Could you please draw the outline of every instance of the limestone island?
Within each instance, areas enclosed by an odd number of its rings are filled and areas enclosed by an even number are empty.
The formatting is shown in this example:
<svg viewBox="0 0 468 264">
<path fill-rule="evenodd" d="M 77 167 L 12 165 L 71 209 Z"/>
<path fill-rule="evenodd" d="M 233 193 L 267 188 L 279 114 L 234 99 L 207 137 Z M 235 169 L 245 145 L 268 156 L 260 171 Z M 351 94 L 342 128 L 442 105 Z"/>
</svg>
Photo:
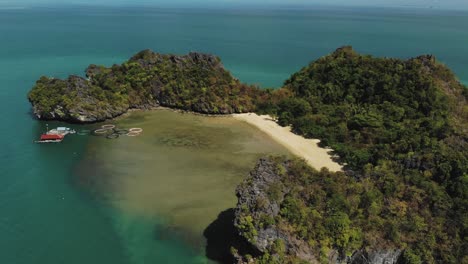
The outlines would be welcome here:
<svg viewBox="0 0 468 264">
<path fill-rule="evenodd" d="M 234 263 L 371 263 L 376 264 L 401 263 L 405 264 L 428 263 L 468 263 L 468 135 L 468 91 L 448 68 L 429 55 L 407 59 L 379 58 L 359 54 L 350 47 L 341 47 L 331 54 L 318 59 L 291 76 L 280 89 L 263 89 L 240 82 L 223 67 L 219 57 L 194 52 L 184 56 L 163 55 L 147 50 L 140 52 L 123 64 L 110 67 L 91 65 L 86 71 L 87 78 L 71 76 L 64 80 L 41 77 L 28 95 L 37 118 L 78 123 L 98 122 L 119 116 L 131 109 L 149 109 L 160 106 L 208 114 L 248 113 L 236 117 L 252 123 L 264 122 L 255 114 L 271 116 L 270 120 L 305 138 L 319 139 L 321 147 L 329 147 L 341 165 L 333 169 L 321 162 L 313 162 L 323 158 L 322 154 L 306 158 L 307 145 L 296 144 L 298 158 L 267 157 L 260 159 L 248 178 L 237 187 L 238 203 L 231 223 L 238 237 L 212 258 L 219 261 Z M 261 129 L 268 130 L 268 125 L 256 124 Z M 293 145 L 292 138 L 282 142 Z M 286 136 L 278 132 L 277 139 Z"/>
</svg>

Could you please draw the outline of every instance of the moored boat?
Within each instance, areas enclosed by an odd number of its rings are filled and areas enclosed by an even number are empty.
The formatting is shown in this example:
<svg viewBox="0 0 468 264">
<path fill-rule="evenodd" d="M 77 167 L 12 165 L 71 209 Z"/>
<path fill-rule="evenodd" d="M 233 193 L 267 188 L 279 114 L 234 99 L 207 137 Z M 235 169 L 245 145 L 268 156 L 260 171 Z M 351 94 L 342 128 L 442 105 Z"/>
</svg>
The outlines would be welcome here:
<svg viewBox="0 0 468 264">
<path fill-rule="evenodd" d="M 69 134 L 74 134 L 77 132 L 76 131 L 69 128 L 63 127 L 59 127 L 51 130 L 48 130 L 46 133 L 41 135 L 39 140 L 35 141 L 37 143 L 58 143 L 62 142 L 65 136 Z"/>
<path fill-rule="evenodd" d="M 64 138 L 64 136 L 63 135 L 55 134 L 42 134 L 40 138 L 41 139 L 35 142 L 38 143 L 57 143 L 61 142 Z"/>
</svg>

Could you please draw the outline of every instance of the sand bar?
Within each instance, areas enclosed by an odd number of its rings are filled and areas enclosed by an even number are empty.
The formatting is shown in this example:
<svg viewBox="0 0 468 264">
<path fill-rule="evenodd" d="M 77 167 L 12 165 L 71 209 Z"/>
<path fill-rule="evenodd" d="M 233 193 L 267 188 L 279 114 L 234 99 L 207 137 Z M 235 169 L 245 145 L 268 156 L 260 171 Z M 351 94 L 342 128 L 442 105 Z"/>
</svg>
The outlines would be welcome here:
<svg viewBox="0 0 468 264">
<path fill-rule="evenodd" d="M 332 156 L 328 153 L 332 150 L 319 147 L 318 144 L 321 141 L 317 139 L 307 139 L 301 136 L 294 134 L 289 127 L 282 127 L 275 122 L 269 115 L 258 115 L 254 113 L 246 113 L 244 114 L 234 114 L 233 117 L 246 122 L 256 127 L 267 134 L 273 139 L 288 149 L 294 154 L 306 160 L 309 165 L 319 170 L 323 167 L 327 168 L 331 171 L 338 171 L 342 170 L 342 166 L 332 160 Z"/>
</svg>

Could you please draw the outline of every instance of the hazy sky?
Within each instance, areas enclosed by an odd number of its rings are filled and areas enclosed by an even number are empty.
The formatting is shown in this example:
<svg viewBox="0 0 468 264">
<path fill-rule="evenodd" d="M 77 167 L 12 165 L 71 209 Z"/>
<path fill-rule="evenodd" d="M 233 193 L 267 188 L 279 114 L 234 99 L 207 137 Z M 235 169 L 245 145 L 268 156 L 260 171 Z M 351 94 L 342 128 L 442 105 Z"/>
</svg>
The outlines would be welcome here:
<svg viewBox="0 0 468 264">
<path fill-rule="evenodd" d="M 192 6 L 197 5 L 207 5 L 214 4 L 219 6 L 224 4 L 247 5 L 263 5 L 267 6 L 278 5 L 311 5 L 324 4 L 328 5 L 365 6 L 380 6 L 399 7 L 406 6 L 426 8 L 433 7 L 433 8 L 454 9 L 468 9 L 468 0 L 197 0 L 199 1 L 191 0 L 0 0 L 0 5 L 17 6 L 33 5 L 56 4 L 82 4 L 105 5 L 138 5 L 143 4 L 166 5 L 188 5 Z"/>
</svg>

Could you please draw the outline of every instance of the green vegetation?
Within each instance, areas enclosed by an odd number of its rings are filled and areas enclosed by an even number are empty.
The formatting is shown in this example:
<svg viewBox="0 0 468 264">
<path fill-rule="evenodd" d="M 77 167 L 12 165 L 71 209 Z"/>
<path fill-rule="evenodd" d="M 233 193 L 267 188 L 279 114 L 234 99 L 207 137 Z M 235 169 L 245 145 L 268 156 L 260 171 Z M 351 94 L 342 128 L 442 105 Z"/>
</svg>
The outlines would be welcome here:
<svg viewBox="0 0 468 264">
<path fill-rule="evenodd" d="M 237 226 L 239 229 L 249 241 L 253 242 L 254 239 L 257 234 L 257 232 L 253 224 L 253 220 L 252 216 L 248 215 L 241 218 L 240 217 L 239 223 Z"/>
<path fill-rule="evenodd" d="M 259 103 L 259 111 L 277 116 L 280 124 L 291 125 L 296 133 L 309 137 L 321 139 L 323 145 L 333 148 L 347 168 L 347 173 L 332 173 L 326 170 L 315 171 L 299 161 L 286 161 L 288 169 L 282 182 L 290 191 L 281 204 L 281 216 L 277 221 L 277 226 L 289 231 L 313 247 L 317 257 L 326 264 L 329 250 L 334 249 L 347 256 L 357 249 L 406 249 L 401 257 L 401 263 L 461 263 L 467 260 L 468 244 L 468 122 L 467 89 L 457 81 L 453 74 L 431 56 L 423 56 L 407 60 L 375 58 L 358 54 L 349 47 L 344 47 L 304 68 L 285 82 L 285 87 L 277 92 L 272 91 Z"/>
<path fill-rule="evenodd" d="M 292 125 L 293 131 L 306 137 L 319 138 L 324 146 L 331 146 L 346 166 L 346 172 L 315 171 L 301 161 L 277 159 L 273 172 L 283 180 L 271 184 L 261 199 L 256 200 L 256 210 L 262 211 L 272 201 L 280 203 L 279 215 L 257 214 L 245 205 L 242 217 L 236 226 L 253 245 L 261 229 L 276 228 L 292 235 L 309 246 L 318 260 L 327 263 L 331 251 L 338 251 L 339 255 L 346 256 L 359 249 L 403 249 L 400 263 L 468 263 L 468 127 L 468 89 L 459 83 L 451 71 L 431 56 L 423 56 L 407 60 L 371 57 L 358 54 L 349 47 L 345 47 L 312 63 L 293 75 L 281 90 L 262 90 L 240 83 L 225 70 L 217 57 L 195 53 L 184 56 L 161 55 L 148 51 L 142 51 L 123 64 L 108 68 L 92 65 L 87 70 L 88 80 L 74 76 L 61 80 L 42 77 L 28 96 L 39 118 L 83 122 L 99 121 L 117 116 L 132 108 L 146 108 L 159 105 L 211 114 L 255 111 L 276 116 L 280 125 Z M 257 263 L 301 263 L 281 240 L 275 240 L 264 255 L 256 258 Z"/>
<path fill-rule="evenodd" d="M 162 55 L 146 50 L 137 54 L 125 63 L 107 68 L 102 66 L 90 65 L 86 71 L 89 80 L 74 76 L 64 80 L 42 77 L 37 82 L 35 86 L 29 94 L 29 99 L 33 105 L 35 113 L 40 118 L 82 122 L 91 121 L 99 121 L 117 116 L 125 112 L 130 108 L 147 108 L 160 105 L 175 108 L 210 114 L 223 114 L 254 111 L 256 98 L 261 94 L 260 90 L 255 87 L 243 84 L 233 77 L 222 65 L 219 58 L 211 55 L 192 53 L 184 56 Z"/>
</svg>

